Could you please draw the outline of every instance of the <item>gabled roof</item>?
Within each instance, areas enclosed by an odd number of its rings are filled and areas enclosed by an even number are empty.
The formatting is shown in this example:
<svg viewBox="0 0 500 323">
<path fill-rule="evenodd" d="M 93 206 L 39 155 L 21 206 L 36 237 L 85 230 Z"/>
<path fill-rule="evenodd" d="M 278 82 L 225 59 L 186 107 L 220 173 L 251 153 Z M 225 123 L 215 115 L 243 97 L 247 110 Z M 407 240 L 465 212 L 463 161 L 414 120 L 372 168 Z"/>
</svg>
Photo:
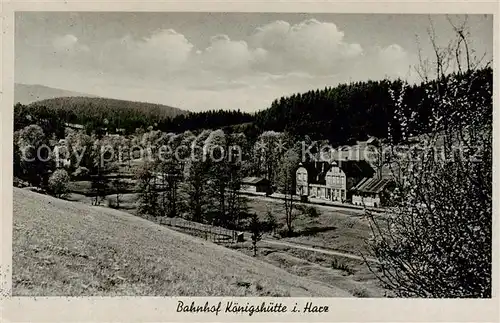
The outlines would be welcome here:
<svg viewBox="0 0 500 323">
<path fill-rule="evenodd" d="M 352 187 L 352 191 L 358 192 L 371 193 L 379 193 L 383 191 L 388 188 L 393 182 L 391 179 L 387 178 L 382 178 L 372 177 L 370 178 L 365 178 L 361 181 L 353 188 Z"/>
<path fill-rule="evenodd" d="M 337 163 L 341 170 L 345 173 L 347 177 L 372 177 L 375 172 L 368 162 L 364 160 L 343 160 L 337 162 Z"/>
<path fill-rule="evenodd" d="M 320 161 L 314 162 L 305 162 L 300 164 L 299 168 L 303 167 L 307 170 L 308 178 L 308 183 L 312 184 L 316 184 L 325 185 L 326 183 L 325 176 L 327 171 L 330 169 L 331 165 L 330 163 L 324 161 Z"/>
<path fill-rule="evenodd" d="M 363 178 L 364 177 L 372 177 L 375 172 L 368 162 L 364 160 L 344 160 L 342 161 L 335 161 L 331 163 L 322 161 L 301 163 L 299 167 L 303 167 L 307 170 L 308 176 L 308 182 L 311 184 L 315 184 L 326 185 L 326 174 L 333 166 L 337 166 L 345 173 L 347 177 Z"/>
<path fill-rule="evenodd" d="M 241 180 L 241 183 L 246 184 L 252 184 L 252 185 L 268 183 L 268 180 L 264 178 L 258 177 L 246 177 Z"/>
</svg>

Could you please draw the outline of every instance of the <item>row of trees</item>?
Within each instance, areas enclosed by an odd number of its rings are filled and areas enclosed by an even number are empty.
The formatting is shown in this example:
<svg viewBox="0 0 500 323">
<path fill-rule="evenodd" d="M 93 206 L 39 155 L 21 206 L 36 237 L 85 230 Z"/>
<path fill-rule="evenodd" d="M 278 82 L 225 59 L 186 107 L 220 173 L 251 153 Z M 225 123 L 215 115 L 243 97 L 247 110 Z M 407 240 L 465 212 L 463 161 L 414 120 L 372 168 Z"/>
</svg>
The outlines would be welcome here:
<svg viewBox="0 0 500 323">
<path fill-rule="evenodd" d="M 140 212 L 152 215 L 177 216 L 185 212 L 191 220 L 211 223 L 232 228 L 237 228 L 247 215 L 244 199 L 238 192 L 241 179 L 246 176 L 261 176 L 267 178 L 276 189 L 288 194 L 292 194 L 295 178 L 294 173 L 299 161 L 300 145 L 294 144 L 289 134 L 270 131 L 264 132 L 254 142 L 244 134 L 220 130 L 205 130 L 197 135 L 189 131 L 178 134 L 162 132 L 151 127 L 146 131 L 138 131 L 132 136 L 104 136 L 98 132 L 90 135 L 79 131 L 68 131 L 62 146 L 51 132 L 47 134 L 40 124 L 32 124 L 14 132 L 14 173 L 17 178 L 27 180 L 30 184 L 50 191 L 48 178 L 58 170 L 52 182 L 66 182 L 71 178 L 75 180 L 90 180 L 93 204 L 98 205 L 112 192 L 116 192 L 116 199 L 111 203 L 118 208 L 120 204 L 120 193 L 125 185 L 120 178 L 108 179 L 108 175 L 117 170 L 120 165 L 129 165 L 134 158 L 146 157 L 146 162 L 138 169 L 136 177 L 140 194 Z M 61 195 L 67 185 L 60 184 L 55 195 Z M 168 151 L 158 158 L 161 149 L 167 147 Z M 289 223 L 290 233 L 293 226 Z"/>
<path fill-rule="evenodd" d="M 228 133 L 220 130 L 206 130 L 197 135 L 188 131 L 180 134 L 164 133 L 154 130 L 144 134 L 141 140 L 141 145 L 155 156 L 162 147 L 169 147 L 167 153 L 142 165 L 137 174 L 140 196 L 140 212 L 154 216 L 165 215 L 173 217 L 183 214 L 189 219 L 198 222 L 207 223 L 232 229 L 240 229 L 245 227 L 250 216 L 245 199 L 239 192 L 242 178 L 251 174 L 255 175 L 260 174 L 270 179 L 279 190 L 289 195 L 293 193 L 294 173 L 299 161 L 298 146 L 287 150 L 283 147 L 268 144 L 287 136 L 283 134 L 271 132 L 262 134 L 256 144 L 249 143 L 243 133 Z M 291 220 L 287 227 L 292 231 Z"/>
<path fill-rule="evenodd" d="M 187 130 L 199 130 L 204 128 L 217 129 L 239 124 L 244 124 L 253 121 L 253 116 L 244 112 L 222 110 L 193 113 L 162 105 L 111 99 L 79 97 L 62 97 L 38 101 L 28 105 L 23 105 L 19 103 L 14 106 L 14 130 L 19 130 L 30 124 L 35 120 L 44 130 L 47 135 L 62 138 L 64 134 L 64 123 L 83 124 L 88 135 L 104 128 L 108 128 L 111 132 L 118 128 L 123 130 L 125 134 L 134 134 L 138 128 L 146 129 L 152 125 L 156 128 L 168 132 L 183 132 Z"/>
<path fill-rule="evenodd" d="M 106 149 L 114 147 L 129 147 L 128 141 L 124 138 L 104 137 L 97 134 L 88 135 L 81 132 L 69 132 L 65 139 L 65 144 L 61 145 L 58 140 L 54 140 L 54 134 L 44 132 L 43 126 L 46 122 L 42 120 L 14 132 L 14 144 L 13 169 L 15 178 L 26 181 L 29 185 L 34 186 L 60 197 L 68 191 L 68 183 L 70 179 L 79 180 L 91 180 L 94 199 L 93 204 L 100 204 L 108 192 L 110 184 L 117 187 L 122 186 L 119 178 L 110 182 L 105 175 L 117 169 L 118 165 L 116 162 L 102 163 L 103 159 L 106 159 Z"/>
<path fill-rule="evenodd" d="M 286 233 L 292 235 L 294 218 L 297 214 L 294 203 L 295 181 L 295 172 L 301 159 L 302 142 L 288 132 L 265 131 L 255 138 L 249 137 L 242 132 L 231 132 L 231 128 L 215 130 L 205 130 L 196 134 L 190 131 L 179 133 L 166 133 L 151 127 L 146 131 L 138 129 L 133 135 L 123 136 L 103 136 L 100 131 L 89 135 L 84 132 L 68 131 L 65 137 L 65 145 L 55 148 L 56 140 L 50 139 L 39 125 L 30 125 L 15 133 L 15 153 L 14 163 L 17 177 L 26 179 L 36 186 L 47 187 L 46 181 L 49 175 L 56 170 L 55 159 L 48 162 L 19 162 L 19 153 L 25 145 L 19 136 L 31 138 L 29 142 L 35 152 L 41 145 L 46 144 L 63 160 L 65 155 L 69 156 L 69 163 L 64 168 L 73 180 L 90 180 L 93 202 L 96 206 L 112 193 L 116 194 L 116 198 L 107 202 L 114 207 L 120 207 L 121 194 L 126 186 L 120 178 L 115 176 L 111 181 L 108 174 L 117 170 L 118 166 L 130 165 L 133 159 L 146 156 L 146 161 L 137 171 L 135 175 L 138 185 L 136 191 L 140 193 L 139 212 L 153 216 L 184 216 L 195 221 L 209 223 L 231 228 L 239 228 L 248 216 L 244 199 L 238 192 L 241 179 L 246 176 L 256 176 L 268 179 L 273 189 L 284 193 L 284 202 Z M 306 136 L 303 143 L 307 145 L 311 144 L 312 140 Z M 168 147 L 159 159 L 160 149 Z"/>
<path fill-rule="evenodd" d="M 400 92 L 404 87 L 403 103 L 407 108 L 413 122 L 409 130 L 416 134 L 426 133 L 432 130 L 433 124 L 433 112 L 437 107 L 437 102 L 427 94 L 438 86 L 443 91 L 451 91 L 450 84 L 470 80 L 468 84 L 473 95 L 470 99 L 483 100 L 489 94 L 483 89 L 492 82 L 493 72 L 491 67 L 487 66 L 475 71 L 473 77 L 469 75 L 471 71 L 464 70 L 456 73 L 444 75 L 438 80 L 426 80 L 419 84 L 408 84 L 402 80 L 389 80 L 358 82 L 319 89 L 276 99 L 269 108 L 257 113 L 255 123 L 257 128 L 263 130 L 286 131 L 297 137 L 303 137 L 307 135 L 313 139 L 320 140 L 327 139 L 332 145 L 344 145 L 373 136 L 380 138 L 388 138 L 390 132 L 392 141 L 399 142 L 404 138 L 400 132 L 402 125 L 397 117 L 398 113 L 396 104 L 390 94 L 393 91 Z M 467 113 L 476 113 L 476 105 L 471 105 Z"/>
<path fill-rule="evenodd" d="M 166 106 L 144 103 L 110 99 L 77 97 L 49 99 L 33 103 L 28 106 L 17 104 L 14 109 L 14 129 L 19 130 L 36 120 L 47 136 L 54 136 L 60 138 L 64 135 L 64 123 L 75 123 L 85 125 L 88 135 L 105 126 L 111 130 L 118 128 L 125 129 L 126 134 L 133 134 L 138 129 L 146 129 L 152 125 L 159 131 L 180 133 L 188 130 L 196 132 L 206 129 L 222 129 L 227 132 L 242 132 L 249 138 L 256 140 L 259 135 L 266 131 L 287 132 L 292 138 L 303 138 L 307 135 L 314 140 L 327 140 L 333 145 L 344 145 L 373 136 L 380 138 L 391 138 L 397 142 L 401 141 L 405 135 L 400 133 L 402 125 L 397 117 L 397 108 L 390 93 L 404 91 L 403 99 L 413 121 L 409 130 L 417 134 L 426 133 L 432 130 L 433 112 L 436 108 L 436 102 L 427 94 L 437 88 L 446 92 L 449 84 L 470 80 L 469 87 L 477 100 L 481 100 L 489 94 L 484 91 L 485 86 L 492 83 L 493 71 L 488 65 L 475 69 L 474 78 L 469 77 L 470 71 L 465 69 L 451 74 L 441 73 L 439 79 L 426 78 L 419 84 L 407 84 L 402 80 L 387 80 L 358 82 L 319 89 L 276 99 L 269 108 L 254 114 L 245 113 L 238 110 L 229 111 L 224 110 L 189 113 Z M 475 104 L 468 113 L 475 113 Z"/>
</svg>

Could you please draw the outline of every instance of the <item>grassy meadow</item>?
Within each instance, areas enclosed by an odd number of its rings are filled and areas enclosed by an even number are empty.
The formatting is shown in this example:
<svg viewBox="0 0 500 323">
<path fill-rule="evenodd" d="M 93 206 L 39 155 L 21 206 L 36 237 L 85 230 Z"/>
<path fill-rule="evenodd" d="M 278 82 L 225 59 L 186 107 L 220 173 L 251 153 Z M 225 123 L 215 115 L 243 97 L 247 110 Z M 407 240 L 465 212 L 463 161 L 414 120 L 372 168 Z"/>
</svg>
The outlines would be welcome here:
<svg viewBox="0 0 500 323">
<path fill-rule="evenodd" d="M 273 265 L 229 249 L 170 229 L 121 211 L 62 200 L 21 189 L 14 188 L 13 245 L 13 296 L 95 296 L 99 295 L 114 296 L 122 295 L 137 296 L 293 296 L 344 297 L 353 296 L 350 292 L 339 287 L 295 275 Z"/>
<path fill-rule="evenodd" d="M 261 241 L 258 245 L 257 259 L 297 276 L 312 280 L 318 283 L 339 288 L 356 297 L 377 297 L 384 296 L 386 292 L 381 286 L 362 260 L 318 253 L 313 251 L 272 244 Z M 368 223 L 359 210 L 342 209 L 319 206 L 313 206 L 318 211 L 316 216 L 308 215 L 301 211 L 299 205 L 294 222 L 294 235 L 290 237 L 281 237 L 277 234 L 264 234 L 264 240 L 277 240 L 294 244 L 358 255 L 365 251 L 365 240 L 370 234 Z M 248 203 L 249 211 L 258 214 L 261 220 L 266 220 L 267 214 L 271 213 L 277 220 L 279 228 L 283 229 L 285 221 L 284 216 L 283 203 L 278 200 L 264 200 L 254 197 L 248 197 Z M 116 212 L 105 207 L 108 201 L 116 198 L 115 194 L 108 195 L 101 208 L 90 206 L 92 198 L 88 196 L 90 189 L 90 181 L 71 182 L 70 188 L 73 193 L 67 195 L 66 200 L 86 204 L 88 208 Z M 135 215 L 137 208 L 138 193 L 128 193 L 120 194 L 120 210 Z M 249 256 L 253 256 L 250 234 L 246 233 L 246 243 L 227 244 L 226 247 Z"/>
</svg>

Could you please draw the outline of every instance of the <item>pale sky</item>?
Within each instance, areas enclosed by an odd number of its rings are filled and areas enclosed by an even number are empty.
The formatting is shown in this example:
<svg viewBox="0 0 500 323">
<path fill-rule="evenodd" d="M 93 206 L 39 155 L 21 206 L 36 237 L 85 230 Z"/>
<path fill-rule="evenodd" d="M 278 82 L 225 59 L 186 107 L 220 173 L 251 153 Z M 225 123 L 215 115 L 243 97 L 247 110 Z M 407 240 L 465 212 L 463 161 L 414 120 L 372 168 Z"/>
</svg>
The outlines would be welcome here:
<svg viewBox="0 0 500 323">
<path fill-rule="evenodd" d="M 210 109 L 239 109 L 249 112 L 267 108 L 273 100 L 282 96 L 346 82 L 401 77 L 414 82 L 418 77 L 410 67 L 418 63 L 416 35 L 420 40 L 423 56 L 432 56 L 427 34 L 429 15 L 322 14 L 236 13 L 115 13 L 25 12 L 16 14 L 15 47 L 15 81 L 19 83 L 38 84 L 106 97 L 160 103 L 191 111 L 200 111 Z M 478 56 L 487 55 L 485 59 L 491 59 L 493 51 L 493 19 L 491 15 L 470 15 L 468 19 L 471 32 L 472 46 Z M 452 35 L 452 30 L 444 15 L 432 15 L 432 19 L 439 43 L 447 43 Z M 464 16 L 450 16 L 455 21 L 461 21 Z"/>
</svg>

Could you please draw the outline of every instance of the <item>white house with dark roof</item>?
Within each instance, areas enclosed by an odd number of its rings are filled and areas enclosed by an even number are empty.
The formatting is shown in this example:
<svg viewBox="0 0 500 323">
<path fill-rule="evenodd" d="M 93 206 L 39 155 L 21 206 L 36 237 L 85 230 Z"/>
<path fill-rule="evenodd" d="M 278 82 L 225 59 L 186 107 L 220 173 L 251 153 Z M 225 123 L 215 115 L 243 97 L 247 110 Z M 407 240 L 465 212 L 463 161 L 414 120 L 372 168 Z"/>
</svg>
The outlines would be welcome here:
<svg viewBox="0 0 500 323">
<path fill-rule="evenodd" d="M 324 200 L 345 202 L 350 199 L 350 189 L 356 185 L 360 181 L 364 178 L 373 176 L 374 172 L 373 168 L 365 160 L 341 160 L 343 161 L 323 162 L 315 162 L 301 163 L 296 172 L 296 194 L 300 196 L 305 196 Z"/>
</svg>

